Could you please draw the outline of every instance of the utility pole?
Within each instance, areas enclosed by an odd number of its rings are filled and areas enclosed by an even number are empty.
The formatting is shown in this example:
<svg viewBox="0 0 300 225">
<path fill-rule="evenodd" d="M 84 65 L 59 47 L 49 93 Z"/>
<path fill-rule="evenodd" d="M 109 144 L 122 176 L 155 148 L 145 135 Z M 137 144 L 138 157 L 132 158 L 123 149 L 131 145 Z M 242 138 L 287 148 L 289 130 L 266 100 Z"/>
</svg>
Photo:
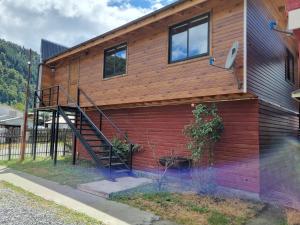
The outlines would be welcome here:
<svg viewBox="0 0 300 225">
<path fill-rule="evenodd" d="M 20 159 L 22 162 L 25 158 L 26 144 L 26 133 L 27 129 L 28 111 L 29 106 L 30 90 L 31 71 L 32 52 L 31 48 L 29 52 L 28 71 L 27 81 L 26 94 L 25 105 L 24 118 L 22 130 L 21 140 L 20 155 Z"/>
</svg>

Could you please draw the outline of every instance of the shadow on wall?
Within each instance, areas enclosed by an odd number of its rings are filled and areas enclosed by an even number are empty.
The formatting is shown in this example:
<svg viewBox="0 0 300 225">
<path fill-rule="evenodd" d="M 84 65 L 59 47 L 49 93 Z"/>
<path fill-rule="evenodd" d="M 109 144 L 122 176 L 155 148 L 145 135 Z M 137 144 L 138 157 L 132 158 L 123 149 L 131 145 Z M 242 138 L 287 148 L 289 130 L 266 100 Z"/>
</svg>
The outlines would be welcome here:
<svg viewBox="0 0 300 225">
<path fill-rule="evenodd" d="M 275 145 L 270 149 L 264 149 L 261 154 L 261 179 L 261 191 L 260 195 L 262 200 L 269 202 L 278 204 L 293 208 L 300 209 L 300 141 L 296 139 L 287 138 L 281 140 L 281 143 Z"/>
</svg>

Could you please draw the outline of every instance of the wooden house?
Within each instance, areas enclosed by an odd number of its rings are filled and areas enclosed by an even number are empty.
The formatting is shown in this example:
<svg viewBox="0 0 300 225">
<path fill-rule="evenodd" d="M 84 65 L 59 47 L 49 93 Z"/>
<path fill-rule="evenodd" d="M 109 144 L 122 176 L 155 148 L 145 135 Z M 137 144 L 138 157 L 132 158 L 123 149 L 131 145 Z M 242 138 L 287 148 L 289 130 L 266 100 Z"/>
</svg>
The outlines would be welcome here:
<svg viewBox="0 0 300 225">
<path fill-rule="evenodd" d="M 38 110 L 53 110 L 54 116 L 57 111 L 64 116 L 74 112 L 77 116 L 77 120 L 71 122 L 75 124 L 72 128 L 77 138 L 76 151 L 81 157 L 87 155 L 97 161 L 99 154 L 96 150 L 100 145 L 91 145 L 97 140 L 89 139 L 84 130 L 94 130 L 100 142 L 104 140 L 109 149 L 111 138 L 117 133 L 127 133 L 130 140 L 143 146 L 142 151 L 133 155 L 132 166 L 134 170 L 150 170 L 158 166 L 150 146 L 154 146 L 157 156 L 167 156 L 173 149 L 179 156 L 189 156 L 190 152 L 186 148 L 187 139 L 181 130 L 193 120 L 192 110 L 194 104 L 202 103 L 206 104 L 215 103 L 224 121 L 225 129 L 221 139 L 215 148 L 215 167 L 222 168 L 217 175 L 217 181 L 220 186 L 243 191 L 258 196 L 270 183 L 268 177 L 269 171 L 267 163 L 262 166 L 261 161 L 282 142 L 283 137 L 297 136 L 299 125 L 299 104 L 291 97 L 291 93 L 299 87 L 298 58 L 298 50 L 295 38 L 272 30 L 268 24 L 275 19 L 280 27 L 285 29 L 287 25 L 287 17 L 284 0 L 181 0 L 159 10 L 99 36 L 68 49 L 55 44 L 55 53 L 43 58 L 43 63 L 40 69 L 40 90 L 36 93 L 39 104 Z M 223 66 L 233 42 L 238 42 L 240 46 L 233 71 L 215 67 L 209 64 L 210 57 L 215 57 L 217 65 Z M 112 154 L 104 157 L 117 157 Z M 81 127 L 80 122 L 86 121 Z"/>
</svg>

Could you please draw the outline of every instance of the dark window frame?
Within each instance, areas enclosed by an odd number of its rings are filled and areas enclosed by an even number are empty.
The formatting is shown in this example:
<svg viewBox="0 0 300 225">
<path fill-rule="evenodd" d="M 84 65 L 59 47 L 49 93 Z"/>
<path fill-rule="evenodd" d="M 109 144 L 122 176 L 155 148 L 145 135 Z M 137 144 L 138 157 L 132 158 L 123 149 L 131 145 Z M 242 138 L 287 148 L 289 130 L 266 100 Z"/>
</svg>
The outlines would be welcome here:
<svg viewBox="0 0 300 225">
<path fill-rule="evenodd" d="M 171 64 L 179 62 L 185 61 L 210 55 L 210 40 L 211 36 L 210 31 L 210 26 L 211 20 L 210 22 L 211 14 L 210 12 L 198 16 L 194 17 L 190 19 L 174 25 L 173 24 L 170 28 L 169 26 L 169 31 L 168 50 L 168 63 Z M 208 31 L 207 48 L 207 52 L 205 53 L 189 57 L 188 55 L 189 47 L 189 29 L 196 26 L 191 26 L 191 22 L 203 18 L 202 23 L 196 25 L 198 26 L 198 25 L 207 23 L 208 25 Z M 172 60 L 172 37 L 173 33 L 172 30 L 177 27 L 179 27 L 184 25 L 187 24 L 187 30 L 186 28 L 187 34 L 187 57 L 183 59 L 176 60 Z"/>
<path fill-rule="evenodd" d="M 112 78 L 117 76 L 121 76 L 126 74 L 127 72 L 128 53 L 128 45 L 125 41 L 125 43 L 119 44 L 110 48 L 104 50 L 103 61 L 103 79 L 107 79 Z M 119 49 L 119 51 L 126 49 L 126 59 L 125 72 L 115 73 L 115 72 L 111 75 L 107 75 L 106 72 L 106 61 L 107 53 L 113 51 L 116 53 L 117 53 Z M 114 66 L 114 71 L 115 69 L 115 64 Z M 120 48 L 123 47 L 124 45 L 124 48 Z"/>
<path fill-rule="evenodd" d="M 290 84 L 295 85 L 295 58 L 294 56 L 289 49 L 286 49 L 286 53 L 285 66 L 285 80 L 290 83 Z M 290 68 L 290 61 L 292 64 L 292 68 Z"/>
</svg>

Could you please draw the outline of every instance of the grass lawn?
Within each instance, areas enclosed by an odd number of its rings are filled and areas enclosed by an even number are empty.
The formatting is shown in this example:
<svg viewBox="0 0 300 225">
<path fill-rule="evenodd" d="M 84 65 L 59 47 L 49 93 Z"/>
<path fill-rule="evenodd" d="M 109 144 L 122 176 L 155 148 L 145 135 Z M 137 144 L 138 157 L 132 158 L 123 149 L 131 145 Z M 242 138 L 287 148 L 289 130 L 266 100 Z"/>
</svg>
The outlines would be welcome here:
<svg viewBox="0 0 300 225">
<path fill-rule="evenodd" d="M 139 190 L 126 193 L 115 195 L 110 199 L 147 211 L 149 211 L 167 220 L 173 221 L 181 225 L 239 225 L 256 224 L 250 221 L 256 218 L 261 218 L 265 204 L 237 199 L 214 198 L 207 196 L 203 196 L 192 194 L 159 193 L 143 193 Z M 300 212 L 292 209 L 282 209 L 286 217 L 275 221 L 274 225 L 300 225 Z"/>
<path fill-rule="evenodd" d="M 256 216 L 259 211 L 263 209 L 263 204 L 254 203 L 235 199 L 222 199 L 196 195 L 194 194 L 182 194 L 160 193 L 136 193 L 129 195 L 118 195 L 113 197 L 112 199 L 144 210 L 150 211 L 168 220 L 174 221 L 179 224 L 186 225 L 240 225 L 244 224 Z"/>
<path fill-rule="evenodd" d="M 173 221 L 179 224 L 184 225 L 244 225 L 259 214 L 264 205 L 262 204 L 236 199 L 226 199 L 214 198 L 206 196 L 201 196 L 193 194 L 182 194 L 160 193 L 151 192 L 152 187 L 148 187 L 143 194 L 143 188 L 131 191 L 127 193 L 113 196 L 112 200 L 124 203 L 143 210 L 149 211 L 167 220 Z M 0 161 L 0 165 L 4 165 L 10 168 L 37 176 L 63 184 L 75 187 L 79 184 L 104 179 L 100 172 L 95 170 L 94 166 L 87 162 L 80 163 L 80 165 L 72 166 L 70 157 L 59 158 L 57 166 L 53 166 L 53 161 L 49 158 L 39 158 L 36 160 L 27 159 L 21 163 L 17 160 L 7 161 Z M 284 223 L 278 223 L 281 225 L 300 225 L 300 212 L 295 210 L 285 209 L 286 218 Z M 9 184 L 0 184 L 4 186 Z"/>
<path fill-rule="evenodd" d="M 87 216 L 87 215 L 77 212 L 56 204 L 56 203 L 46 200 L 22 189 L 6 182 L 0 182 L 0 189 L 7 189 L 17 193 L 23 196 L 27 199 L 28 206 L 32 207 L 36 207 L 49 210 L 49 211 L 53 212 L 56 216 L 67 224 L 82 224 L 89 225 L 104 224 L 92 218 Z"/>
<path fill-rule="evenodd" d="M 79 184 L 86 183 L 94 181 L 103 179 L 102 174 L 97 170 L 91 164 L 87 162 L 81 163 L 78 165 L 73 166 L 70 161 L 72 161 L 70 157 L 63 157 L 59 158 L 56 166 L 53 165 L 53 161 L 49 158 L 37 158 L 36 160 L 28 159 L 24 160 L 23 162 L 19 162 L 19 160 L 4 161 L 0 161 L 0 165 L 3 165 L 18 171 L 22 171 L 23 172 L 50 180 L 58 183 L 75 187 Z"/>
</svg>

